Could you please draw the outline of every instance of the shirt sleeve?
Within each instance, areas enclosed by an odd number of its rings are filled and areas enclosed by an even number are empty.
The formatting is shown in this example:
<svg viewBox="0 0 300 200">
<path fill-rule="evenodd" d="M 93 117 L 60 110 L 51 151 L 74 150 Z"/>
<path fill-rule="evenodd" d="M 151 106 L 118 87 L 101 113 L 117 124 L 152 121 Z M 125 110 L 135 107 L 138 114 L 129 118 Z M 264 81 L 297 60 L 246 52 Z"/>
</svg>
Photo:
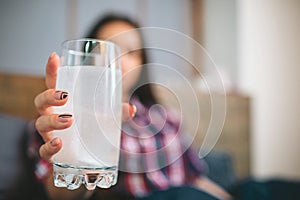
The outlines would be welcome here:
<svg viewBox="0 0 300 200">
<path fill-rule="evenodd" d="M 39 154 L 39 150 L 40 146 L 44 143 L 42 138 L 36 129 L 35 125 L 35 121 L 30 121 L 27 127 L 28 138 L 29 137 L 28 143 L 28 147 L 27 152 L 29 159 L 31 159 L 34 164 L 34 172 L 35 176 L 38 181 L 43 182 L 47 178 L 49 174 L 52 170 L 52 164 L 45 160 L 41 158 Z"/>
<path fill-rule="evenodd" d="M 189 182 L 193 182 L 195 178 L 199 177 L 201 175 L 205 175 L 207 170 L 207 166 L 204 160 L 200 158 L 194 148 L 191 145 L 191 147 L 187 149 L 185 153 L 183 155 L 185 161 L 186 169 L 189 172 L 186 174 L 190 175 L 188 177 Z"/>
<path fill-rule="evenodd" d="M 182 158 L 184 162 L 186 179 L 186 183 L 189 184 L 193 184 L 195 179 L 199 177 L 199 176 L 206 175 L 208 169 L 205 160 L 200 158 L 198 153 L 196 149 L 192 144 L 191 138 L 187 135 L 188 133 L 183 131 L 178 133 L 180 136 L 180 141 L 182 148 L 183 151 Z M 174 127 L 178 131 L 183 124 L 181 124 L 181 119 L 177 116 L 180 116 L 173 110 L 172 110 L 168 112 L 168 121 L 170 124 L 170 126 Z"/>
</svg>

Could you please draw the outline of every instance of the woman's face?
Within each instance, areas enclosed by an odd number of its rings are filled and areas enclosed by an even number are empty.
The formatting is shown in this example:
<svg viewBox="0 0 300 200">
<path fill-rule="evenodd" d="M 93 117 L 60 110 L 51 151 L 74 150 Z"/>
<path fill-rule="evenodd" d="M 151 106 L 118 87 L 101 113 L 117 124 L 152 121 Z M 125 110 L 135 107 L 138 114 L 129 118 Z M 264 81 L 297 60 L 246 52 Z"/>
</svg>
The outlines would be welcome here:
<svg viewBox="0 0 300 200">
<path fill-rule="evenodd" d="M 129 93 L 131 89 L 136 83 L 140 75 L 141 71 L 142 60 L 141 47 L 142 46 L 140 36 L 137 30 L 131 25 L 125 22 L 121 21 L 115 21 L 107 24 L 102 27 L 99 31 L 97 35 L 98 39 L 107 39 L 116 43 L 120 47 L 122 56 L 121 59 L 122 68 L 123 94 L 123 99 L 128 98 Z"/>
</svg>

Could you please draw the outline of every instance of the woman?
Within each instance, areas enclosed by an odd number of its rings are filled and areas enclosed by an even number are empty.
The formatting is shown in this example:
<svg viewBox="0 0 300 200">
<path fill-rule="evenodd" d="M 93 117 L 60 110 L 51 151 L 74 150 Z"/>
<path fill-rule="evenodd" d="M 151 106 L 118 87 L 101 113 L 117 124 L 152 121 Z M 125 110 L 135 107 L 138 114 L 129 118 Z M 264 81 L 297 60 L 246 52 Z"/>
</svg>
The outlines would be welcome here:
<svg viewBox="0 0 300 200">
<path fill-rule="evenodd" d="M 186 192 L 191 194 L 191 188 L 198 188 L 192 190 L 197 192 L 204 191 L 216 197 L 224 199 L 230 197 L 226 192 L 203 176 L 203 163 L 193 151 L 193 150 L 185 146 L 183 141 L 177 135 L 180 123 L 170 112 L 163 112 L 159 107 L 151 105 L 157 104 L 150 85 L 145 85 L 139 88 L 140 81 L 146 82 L 147 74 L 147 68 L 142 66 L 147 63 L 142 38 L 138 29 L 138 25 L 127 18 L 115 16 L 109 16 L 99 21 L 88 36 L 94 38 L 105 40 L 107 39 L 115 42 L 121 47 L 122 55 L 123 100 L 131 103 L 123 105 L 123 119 L 121 145 L 120 167 L 119 178 L 117 185 L 108 190 L 98 190 L 92 196 L 99 199 L 105 195 L 119 195 L 130 199 L 139 198 L 148 198 L 160 191 L 169 191 L 173 190 Z M 59 65 L 59 58 L 55 52 L 49 58 L 46 69 L 46 84 L 49 89 L 38 95 L 35 99 L 35 104 L 37 109 L 41 116 L 36 120 L 36 128 L 45 142 L 39 149 L 40 156 L 43 160 L 39 162 L 37 169 L 41 169 L 40 165 L 48 165 L 46 172 L 39 177 L 45 180 L 45 187 L 50 197 L 54 199 L 72 199 L 77 198 L 82 199 L 84 195 L 91 195 L 87 192 L 83 188 L 73 191 L 67 191 L 53 186 L 53 177 L 51 173 L 51 164 L 52 156 L 60 150 L 63 144 L 59 138 L 53 138 L 51 131 L 58 129 L 64 129 L 70 127 L 73 121 L 73 117 L 62 114 L 58 115 L 52 113 L 52 106 L 60 106 L 65 104 L 68 99 L 68 95 L 67 91 L 55 91 L 55 85 L 57 69 Z M 184 186 L 191 186 L 188 190 L 184 190 Z M 155 116 L 154 120 L 148 115 Z M 136 158 L 136 154 L 142 155 Z M 156 154 L 151 152 L 160 152 Z"/>
</svg>

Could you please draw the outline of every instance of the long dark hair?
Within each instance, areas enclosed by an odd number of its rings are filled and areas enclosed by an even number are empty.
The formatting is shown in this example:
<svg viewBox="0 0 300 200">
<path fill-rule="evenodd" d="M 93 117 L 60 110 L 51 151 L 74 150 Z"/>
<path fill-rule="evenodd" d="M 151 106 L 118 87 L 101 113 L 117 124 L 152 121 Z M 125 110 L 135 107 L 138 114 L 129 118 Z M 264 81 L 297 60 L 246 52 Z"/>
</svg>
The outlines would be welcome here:
<svg viewBox="0 0 300 200">
<path fill-rule="evenodd" d="M 141 83 L 149 83 L 149 76 L 148 67 L 142 67 L 142 69 L 141 74 L 137 83 L 132 89 L 132 93 L 132 97 L 138 97 L 141 102 L 149 106 L 156 103 L 157 102 L 149 84 L 143 84 L 143 86 Z M 87 35 L 88 38 L 93 38 L 97 39 L 97 35 L 101 30 L 104 26 L 112 22 L 121 21 L 127 23 L 137 29 L 141 27 L 136 22 L 129 18 L 125 16 L 110 14 L 111 15 L 107 15 L 96 22 Z M 148 59 L 144 48 L 141 49 L 142 65 L 144 65 L 148 63 Z M 143 38 L 140 32 L 139 31 L 140 35 L 142 44 L 144 43 Z M 142 85 L 142 86 L 139 87 L 139 85 Z"/>
</svg>

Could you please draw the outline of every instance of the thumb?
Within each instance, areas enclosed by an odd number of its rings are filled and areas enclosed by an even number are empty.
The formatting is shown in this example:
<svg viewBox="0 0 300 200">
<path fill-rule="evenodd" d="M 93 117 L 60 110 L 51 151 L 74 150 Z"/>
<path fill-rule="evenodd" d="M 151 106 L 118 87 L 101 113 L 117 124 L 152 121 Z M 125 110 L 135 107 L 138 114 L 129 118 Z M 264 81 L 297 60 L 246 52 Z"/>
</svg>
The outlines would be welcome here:
<svg viewBox="0 0 300 200">
<path fill-rule="evenodd" d="M 137 108 L 136 110 L 136 106 L 128 103 L 123 103 L 122 106 L 122 121 L 127 121 L 133 118 L 135 115 Z"/>
</svg>

